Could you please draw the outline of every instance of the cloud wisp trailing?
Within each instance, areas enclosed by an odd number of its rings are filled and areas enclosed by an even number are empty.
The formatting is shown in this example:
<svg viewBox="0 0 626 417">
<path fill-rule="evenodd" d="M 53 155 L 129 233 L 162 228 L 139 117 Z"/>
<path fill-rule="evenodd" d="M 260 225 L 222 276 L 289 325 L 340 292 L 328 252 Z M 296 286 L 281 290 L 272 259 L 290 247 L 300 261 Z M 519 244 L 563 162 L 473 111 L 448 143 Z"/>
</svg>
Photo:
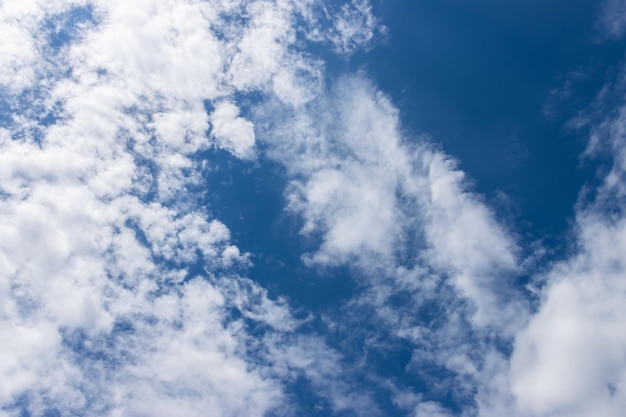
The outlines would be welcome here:
<svg viewBox="0 0 626 417">
<path fill-rule="evenodd" d="M 413 351 L 413 358 L 407 369 L 409 374 L 425 366 L 438 366 L 439 371 L 456 375 L 445 388 L 460 403 L 472 405 L 502 372 L 506 373 L 505 353 L 498 343 L 506 345 L 525 322 L 528 313 L 524 295 L 515 289 L 513 283 L 520 273 L 517 244 L 512 236 L 497 220 L 494 214 L 470 188 L 469 183 L 451 158 L 435 148 L 425 137 L 409 142 L 399 124 L 398 112 L 387 97 L 361 75 L 338 79 L 333 90 L 310 103 L 309 108 L 286 108 L 283 103 L 271 102 L 258 110 L 255 121 L 261 136 L 269 138 L 271 156 L 284 163 L 292 179 L 287 189 L 288 209 L 303 218 L 302 234 L 313 236 L 320 242 L 318 249 L 303 255 L 304 262 L 314 269 L 348 265 L 357 271 L 365 292 L 348 305 L 343 320 L 350 316 L 356 329 L 363 316 L 373 314 L 372 323 L 379 323 L 374 329 L 363 329 L 365 339 L 382 337 L 381 329 L 392 329 L 385 337 L 398 343 L 408 343 Z M 433 401 L 416 402 L 416 409 L 443 409 Z M 437 310 L 434 320 L 423 313 L 426 309 Z M 393 301 L 399 298 L 407 299 L 407 304 L 398 305 Z M 271 127 L 263 130 L 263 121 L 271 120 Z M 375 345 L 365 347 L 374 351 L 382 349 Z M 282 121 L 269 115 L 284 114 Z"/>
<path fill-rule="evenodd" d="M 613 167 L 589 201 L 582 198 L 576 213 L 576 253 L 550 266 L 540 279 L 544 286 L 533 292 L 519 286 L 520 277 L 536 274 L 523 259 L 524 243 L 497 216 L 452 159 L 426 136 L 405 131 L 393 101 L 363 73 L 328 76 L 325 59 L 311 51 L 321 47 L 346 60 L 357 50 L 368 50 L 386 31 L 365 0 L 329 4 L 312 0 L 144 1 L 22 1 L 0 3 L 0 38 L 12 40 L 0 44 L 0 275 L 0 415 L 200 416 L 330 415 L 488 416 L 618 416 L 625 405 L 626 334 L 622 327 L 626 243 L 624 107 L 594 127 L 589 154 L 603 146 L 613 155 Z M 298 300 L 268 291 L 248 273 L 255 256 L 236 244 L 228 227 L 211 212 L 211 175 L 219 161 L 203 157 L 218 150 L 251 166 L 267 159 L 285 169 L 285 212 L 301 221 L 300 235 L 316 245 L 302 256 L 302 265 L 320 274 L 345 267 L 359 290 L 333 309 L 303 312 Z M 389 373 L 383 358 L 406 355 L 399 372 Z M 604 20 L 609 34 L 621 35 L 620 22 Z"/>
</svg>

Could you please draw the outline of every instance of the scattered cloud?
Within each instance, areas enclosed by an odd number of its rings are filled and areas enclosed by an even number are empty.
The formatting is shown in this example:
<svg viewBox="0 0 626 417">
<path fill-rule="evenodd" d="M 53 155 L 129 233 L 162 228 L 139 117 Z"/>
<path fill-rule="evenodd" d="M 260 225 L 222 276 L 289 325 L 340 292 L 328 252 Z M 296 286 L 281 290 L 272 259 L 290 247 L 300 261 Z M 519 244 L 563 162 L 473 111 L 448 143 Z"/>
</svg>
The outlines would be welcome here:
<svg viewBox="0 0 626 417">
<path fill-rule="evenodd" d="M 287 336 L 300 326 L 284 299 L 270 297 L 266 289 L 238 274 L 249 265 L 249 255 L 232 244 L 229 230 L 202 205 L 203 166 L 194 156 L 215 146 L 242 159 L 255 157 L 254 124 L 241 115 L 236 96 L 254 91 L 296 104 L 310 100 L 307 84 L 319 84 L 320 64 L 294 48 L 297 39 L 295 23 L 312 4 L 285 1 L 177 2 L 6 2 L 2 3 L 3 60 L 0 79 L 3 98 L 9 104 L 0 135 L 0 199 L 0 272 L 1 336 L 8 342 L 2 344 L 0 403 L 3 415 L 47 415 L 51 413 L 91 415 L 205 415 L 208 408 L 215 416 L 264 415 L 278 407 L 286 413 L 294 409 L 276 364 L 284 358 L 262 354 L 272 348 L 285 353 L 293 350 Z M 57 35 L 69 19 L 90 10 L 61 41 L 40 35 L 45 31 Z M 331 398 L 336 409 L 350 409 L 351 387 L 345 386 Z M 310 336 L 311 343 L 299 347 L 303 355 L 313 356 L 326 349 L 320 336 Z M 292 367 L 315 379 L 310 363 L 292 363 Z M 253 330 L 268 335 L 259 341 L 252 336 Z M 341 379 L 335 370 L 328 378 Z"/>
<path fill-rule="evenodd" d="M 0 4 L 0 50 L 0 93 L 5 104 L 0 122 L 0 334 L 1 415 L 206 415 L 207 408 L 216 416 L 298 415 L 303 407 L 294 400 L 297 389 L 308 389 L 320 412 L 386 415 L 371 385 L 390 397 L 388 403 L 410 416 L 618 416 L 625 406 L 626 334 L 622 329 L 626 239 L 626 219 L 622 209 L 626 192 L 626 108 L 622 105 L 592 129 L 592 149 L 600 142 L 611 152 L 613 165 L 590 202 L 581 198 L 576 214 L 577 252 L 548 269 L 537 301 L 515 283 L 527 271 L 516 236 L 499 220 L 452 157 L 432 144 L 430 137 L 410 133 L 400 125 L 398 108 L 362 73 L 326 80 L 325 62 L 302 47 L 310 42 L 326 45 L 343 57 L 369 47 L 386 32 L 365 0 L 330 5 L 311 0 L 149 1 L 102 1 L 44 2 L 21 0 Z M 301 257 L 305 266 L 322 271 L 347 266 L 359 290 L 336 311 L 295 313 L 290 303 L 245 275 L 253 257 L 233 241 L 230 230 L 203 203 L 211 167 L 197 156 L 217 147 L 248 164 L 262 154 L 287 171 L 286 211 L 302 221 L 301 234 L 317 244 Z M 603 9 L 602 26 L 610 38 L 623 36 L 622 2 L 608 1 Z M 407 353 L 399 375 L 377 375 L 378 360 L 396 349 Z M 561 101 L 571 96 L 571 81 L 549 93 Z M 342 330 L 346 340 L 332 337 Z M 402 386 L 402 377 L 416 384 Z"/>
</svg>

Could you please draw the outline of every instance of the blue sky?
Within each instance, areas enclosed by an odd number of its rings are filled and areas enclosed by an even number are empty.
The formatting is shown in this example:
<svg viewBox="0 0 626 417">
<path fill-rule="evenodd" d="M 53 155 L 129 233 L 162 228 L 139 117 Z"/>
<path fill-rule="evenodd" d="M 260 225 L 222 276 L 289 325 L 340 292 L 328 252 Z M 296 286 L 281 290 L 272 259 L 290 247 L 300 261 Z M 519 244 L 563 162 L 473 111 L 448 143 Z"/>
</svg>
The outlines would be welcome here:
<svg viewBox="0 0 626 417">
<path fill-rule="evenodd" d="M 626 334 L 623 324 L 626 288 L 626 144 L 625 67 L 626 3 L 621 0 L 558 2 L 352 0 L 325 2 L 314 0 L 138 0 L 133 2 L 92 0 L 10 1 L 0 3 L 0 217 L 0 416 L 205 416 L 618 417 L 626 407 Z"/>
</svg>

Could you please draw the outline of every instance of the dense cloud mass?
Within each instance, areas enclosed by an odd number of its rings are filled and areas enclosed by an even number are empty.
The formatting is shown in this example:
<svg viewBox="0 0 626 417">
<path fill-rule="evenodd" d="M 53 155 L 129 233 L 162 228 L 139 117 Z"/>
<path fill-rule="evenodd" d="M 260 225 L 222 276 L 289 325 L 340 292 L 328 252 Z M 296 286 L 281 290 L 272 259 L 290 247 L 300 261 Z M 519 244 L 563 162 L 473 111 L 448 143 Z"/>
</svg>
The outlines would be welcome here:
<svg viewBox="0 0 626 417">
<path fill-rule="evenodd" d="M 366 0 L 328 3 L 314 0 L 253 0 L 63 1 L 9 0 L 0 3 L 0 141 L 0 416 L 180 416 L 403 415 L 419 417 L 478 416 L 563 417 L 620 416 L 626 408 L 626 331 L 622 323 L 626 290 L 626 111 L 622 79 L 604 88 L 620 98 L 618 106 L 599 97 L 593 111 L 580 115 L 576 126 L 591 133 L 585 159 L 608 154 L 612 164 L 597 187 L 582 194 L 576 209 L 572 252 L 536 271 L 520 237 L 473 188 L 465 172 L 429 136 L 404 130 L 398 108 L 363 72 L 328 76 L 329 58 L 347 61 L 356 51 L 367 51 L 388 34 Z M 310 245 L 301 255 L 302 267 L 318 275 L 345 267 L 356 289 L 338 308 L 316 311 L 266 285 L 250 273 L 256 255 L 238 244 L 213 208 L 213 179 L 220 166 L 238 161 L 250 172 L 269 163 L 284 173 L 284 212 L 298 224 L 298 237 Z M 598 25 L 607 39 L 623 36 L 623 6 L 611 0 L 602 8 Z M 396 375 L 385 369 L 384 358 L 402 353 L 407 363 Z"/>
</svg>

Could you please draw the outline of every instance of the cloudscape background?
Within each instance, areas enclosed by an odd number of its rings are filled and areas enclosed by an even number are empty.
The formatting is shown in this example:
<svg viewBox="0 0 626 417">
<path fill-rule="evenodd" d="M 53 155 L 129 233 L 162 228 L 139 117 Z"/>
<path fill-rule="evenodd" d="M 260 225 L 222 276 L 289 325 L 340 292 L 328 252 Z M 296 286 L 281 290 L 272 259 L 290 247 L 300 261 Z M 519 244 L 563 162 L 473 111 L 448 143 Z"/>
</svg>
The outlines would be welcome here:
<svg viewBox="0 0 626 417">
<path fill-rule="evenodd" d="M 0 416 L 205 416 L 620 417 L 626 409 L 626 105 L 626 1 L 561 1 L 425 0 L 132 0 L 0 0 Z"/>
</svg>

